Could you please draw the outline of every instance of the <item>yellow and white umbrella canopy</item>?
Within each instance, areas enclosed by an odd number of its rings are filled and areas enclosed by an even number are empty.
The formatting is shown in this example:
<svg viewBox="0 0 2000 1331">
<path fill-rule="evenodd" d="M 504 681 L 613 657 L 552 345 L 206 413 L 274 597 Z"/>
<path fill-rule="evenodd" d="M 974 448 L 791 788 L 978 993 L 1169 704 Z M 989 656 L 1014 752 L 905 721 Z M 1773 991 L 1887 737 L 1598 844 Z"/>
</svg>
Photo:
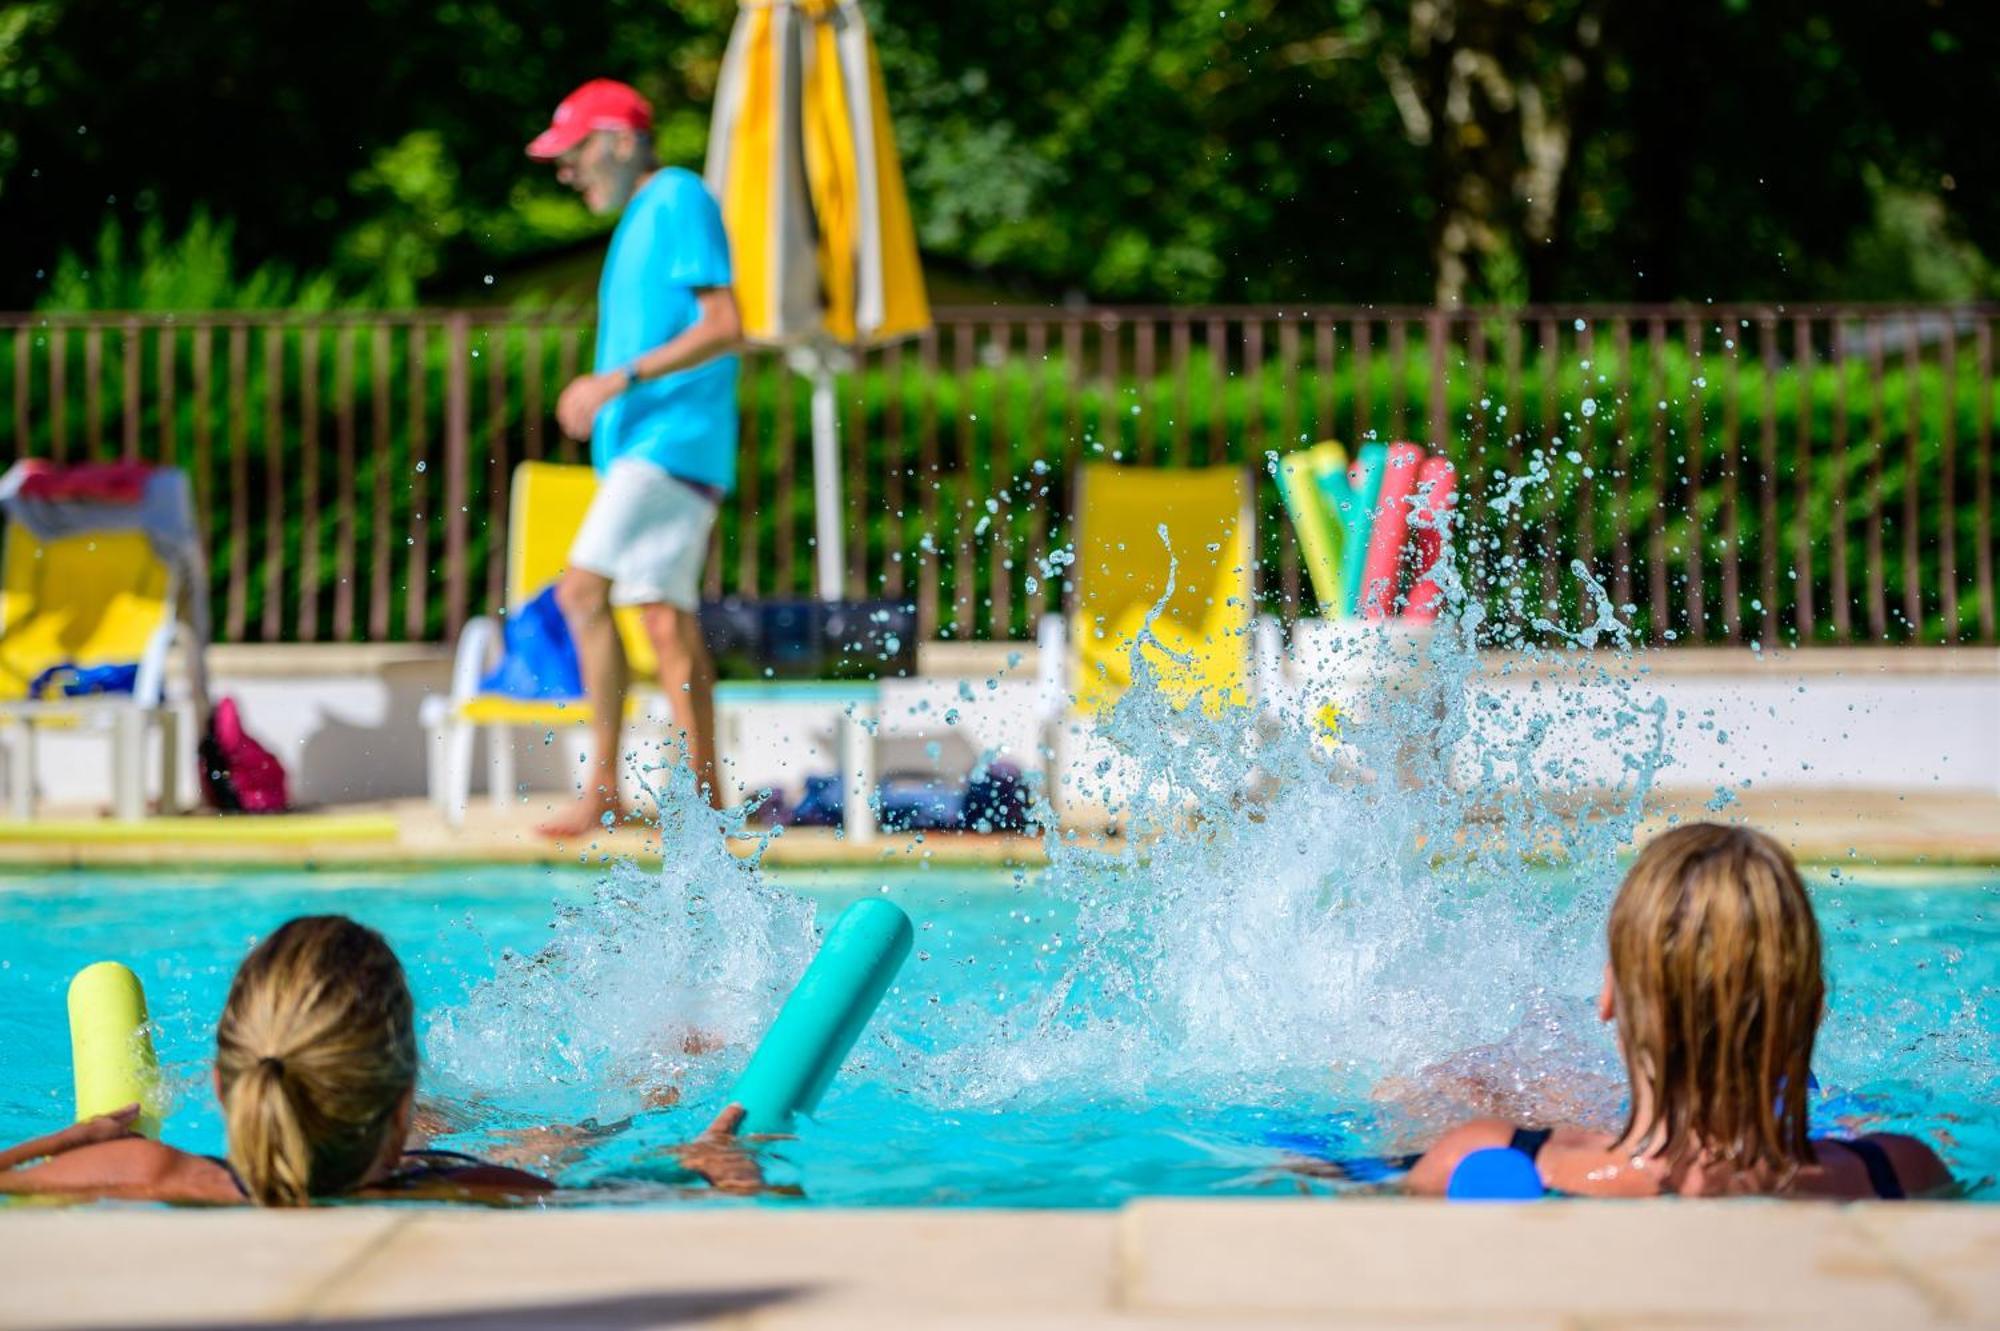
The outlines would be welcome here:
<svg viewBox="0 0 2000 1331">
<path fill-rule="evenodd" d="M 930 314 L 877 55 L 861 10 L 854 0 L 744 0 L 719 75 L 706 167 L 706 182 L 720 203 L 732 246 L 736 291 L 747 335 L 754 341 L 785 344 L 868 345 L 917 334 L 929 326 Z"/>
</svg>

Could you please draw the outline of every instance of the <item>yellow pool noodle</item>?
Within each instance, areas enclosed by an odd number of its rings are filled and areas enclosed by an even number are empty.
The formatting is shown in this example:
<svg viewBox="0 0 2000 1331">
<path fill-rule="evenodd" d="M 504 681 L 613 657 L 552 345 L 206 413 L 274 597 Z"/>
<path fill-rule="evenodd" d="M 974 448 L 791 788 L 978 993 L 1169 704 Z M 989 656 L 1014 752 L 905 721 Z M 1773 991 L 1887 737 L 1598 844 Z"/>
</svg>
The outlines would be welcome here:
<svg viewBox="0 0 2000 1331">
<path fill-rule="evenodd" d="M 76 1117 L 79 1122 L 137 1103 L 143 1106 L 136 1130 L 157 1138 L 157 1060 L 147 1027 L 147 1009 L 141 981 L 126 965 L 113 961 L 100 961 L 81 970 L 73 979 L 68 990 L 68 1010 L 72 1045 Z"/>
</svg>

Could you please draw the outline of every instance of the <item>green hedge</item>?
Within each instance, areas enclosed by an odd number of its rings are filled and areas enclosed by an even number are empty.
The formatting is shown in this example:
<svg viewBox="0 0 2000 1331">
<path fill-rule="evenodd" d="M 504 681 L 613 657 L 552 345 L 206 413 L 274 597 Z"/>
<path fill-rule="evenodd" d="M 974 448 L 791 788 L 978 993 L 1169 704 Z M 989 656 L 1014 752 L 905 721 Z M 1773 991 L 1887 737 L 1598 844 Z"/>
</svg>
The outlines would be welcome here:
<svg viewBox="0 0 2000 1331">
<path fill-rule="evenodd" d="M 1628 587 L 1629 616 L 1646 637 L 1719 641 L 1762 636 L 1769 598 L 1781 641 L 1793 641 L 1798 597 L 1810 592 L 1816 641 L 1990 639 L 1975 574 L 1982 541 L 1991 559 L 1994 531 L 1980 518 L 1996 399 L 1967 338 L 1945 369 L 1934 341 L 1914 368 L 1893 348 L 1878 382 L 1863 355 L 1766 366 L 1746 347 L 1739 365 L 1717 336 L 1697 362 L 1680 343 L 1634 352 L 1630 386 L 1616 352 L 1524 353 L 1516 383 L 1495 353 L 1477 375 L 1461 342 L 1447 348 L 1444 400 L 1472 584 L 1502 623 L 1580 624 L 1590 601 L 1566 567 L 1581 557 L 1608 588 Z M 437 321 L 390 326 L 284 323 L 129 330 L 115 322 L 89 327 L 34 327 L 0 338 L 0 423 L 15 454 L 115 457 L 127 438 L 126 388 L 133 388 L 138 453 L 191 468 L 208 514 L 218 627 L 248 640 L 343 637 L 335 605 L 352 597 L 351 636 L 440 638 L 446 632 L 444 470 L 450 333 Z M 998 348 L 985 336 L 963 375 L 907 347 L 894 370 L 879 352 L 839 385 L 849 504 L 867 588 L 939 586 L 936 630 L 947 636 L 1024 637 L 1058 591 L 1032 560 L 1065 540 L 1066 469 L 1081 457 L 1164 463 L 1249 462 L 1323 436 L 1351 439 L 1357 419 L 1378 436 L 1422 439 L 1429 408 L 1429 353 L 1418 326 L 1401 360 L 1376 347 L 1364 374 L 1343 342 L 1327 376 L 1308 328 L 1293 370 L 1270 354 L 1253 371 L 1236 344 L 1220 379 L 1199 343 L 1186 374 L 1165 373 L 1107 376 L 1107 345 L 1095 333 L 1078 360 L 1055 351 L 1030 364 L 1017 335 Z M 499 585 L 506 468 L 530 453 L 576 457 L 547 418 L 560 385 L 566 337 L 587 365 L 587 329 L 472 326 L 465 365 L 470 420 L 464 576 L 475 612 Z M 768 596 L 810 592 L 813 524 L 808 393 L 773 357 L 747 360 L 742 492 L 724 508 L 716 573 L 721 591 Z M 1287 588 L 1303 586 L 1274 487 L 1259 465 L 1260 537 L 1268 608 L 1288 611 Z M 1511 525 L 1491 499 L 1539 453 L 1549 469 Z M 1665 557 L 1667 620 L 1657 623 L 1650 597 L 1656 528 Z M 1691 621 L 1685 549 L 1700 548 L 1702 618 Z M 341 494 L 352 489 L 352 574 L 343 589 Z M 1835 621 L 1837 537 L 1845 537 L 1846 632 Z M 1764 517 L 1766 419 L 1773 429 L 1772 522 Z M 207 393 L 196 393 L 196 343 L 211 346 Z M 94 353 L 99 387 L 94 431 L 87 369 Z M 342 357 L 349 356 L 350 410 L 341 410 Z M 1733 546 L 1739 571 L 1733 600 L 1724 579 Z M 1947 615 L 1946 544 L 1958 596 Z M 1664 468 L 1656 467 L 1651 432 L 1657 417 Z M 1877 623 L 1871 572 L 1885 590 Z M 1544 394 L 1557 429 L 1542 429 Z M 1879 523 L 1881 562 L 1868 558 Z"/>
</svg>

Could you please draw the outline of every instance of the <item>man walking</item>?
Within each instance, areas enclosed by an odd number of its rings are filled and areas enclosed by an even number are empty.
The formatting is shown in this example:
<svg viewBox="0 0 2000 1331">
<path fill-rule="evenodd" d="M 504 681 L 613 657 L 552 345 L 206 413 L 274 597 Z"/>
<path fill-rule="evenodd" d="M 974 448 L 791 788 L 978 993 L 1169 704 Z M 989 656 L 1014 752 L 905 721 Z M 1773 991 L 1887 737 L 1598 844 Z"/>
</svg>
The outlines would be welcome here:
<svg viewBox="0 0 2000 1331">
<path fill-rule="evenodd" d="M 588 439 L 600 484 L 569 555 L 556 595 L 575 642 L 592 718 L 592 749 L 579 803 L 538 830 L 550 837 L 575 837 L 597 829 L 618 813 L 618 769 L 629 666 L 611 611 L 614 606 L 638 605 L 687 759 L 711 803 L 718 802 L 714 751 L 713 668 L 699 626 L 699 584 L 718 502 L 734 486 L 737 442 L 737 347 L 741 331 L 721 213 L 699 177 L 681 168 L 659 168 L 653 155 L 651 106 L 634 88 L 602 78 L 582 85 L 557 107 L 551 125 L 528 146 L 529 156 L 555 163 L 557 176 L 598 213 L 619 215 L 600 279 L 594 371 L 570 382 L 556 404 L 557 423 L 571 438 Z"/>
</svg>

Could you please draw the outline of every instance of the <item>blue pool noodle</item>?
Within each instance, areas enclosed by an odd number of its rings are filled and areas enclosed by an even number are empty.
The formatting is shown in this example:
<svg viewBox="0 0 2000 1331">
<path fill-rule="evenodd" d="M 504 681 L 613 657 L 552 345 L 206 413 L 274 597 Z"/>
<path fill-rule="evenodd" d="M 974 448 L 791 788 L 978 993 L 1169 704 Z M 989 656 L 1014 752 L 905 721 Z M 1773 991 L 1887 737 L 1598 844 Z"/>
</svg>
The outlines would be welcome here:
<svg viewBox="0 0 2000 1331">
<path fill-rule="evenodd" d="M 1359 615 L 1364 569 L 1387 462 L 1388 448 L 1380 443 L 1361 444 L 1351 468 L 1318 476 L 1322 492 L 1342 527 L 1343 554 L 1341 563 L 1343 614 Z M 1351 474 L 1359 471 L 1360 485 L 1354 484 Z"/>
<path fill-rule="evenodd" d="M 1463 1157 L 1452 1173 L 1447 1186 L 1447 1199 L 1459 1201 L 1520 1201 L 1541 1199 L 1547 1192 L 1534 1161 L 1524 1152 L 1508 1147 L 1495 1147 L 1472 1152 Z"/>
<path fill-rule="evenodd" d="M 745 1109 L 744 1134 L 788 1132 L 794 1115 L 812 1113 L 912 949 L 914 933 L 908 915 L 885 899 L 869 898 L 854 902 L 834 921 L 816 955 L 757 1048 L 728 1099 Z"/>
</svg>

